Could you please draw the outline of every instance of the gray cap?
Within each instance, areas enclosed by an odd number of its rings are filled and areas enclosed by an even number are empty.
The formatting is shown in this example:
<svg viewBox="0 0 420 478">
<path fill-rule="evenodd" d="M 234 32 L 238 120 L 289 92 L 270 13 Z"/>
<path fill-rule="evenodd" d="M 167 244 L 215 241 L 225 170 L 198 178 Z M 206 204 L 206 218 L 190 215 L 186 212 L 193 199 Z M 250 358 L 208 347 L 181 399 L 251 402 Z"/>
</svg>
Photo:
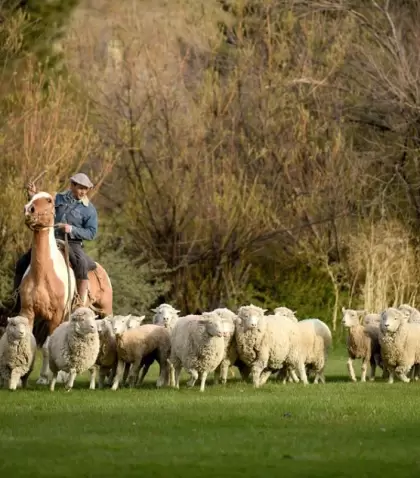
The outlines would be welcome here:
<svg viewBox="0 0 420 478">
<path fill-rule="evenodd" d="M 71 177 L 70 180 L 71 181 L 80 185 L 88 188 L 92 188 L 93 186 L 89 178 L 86 174 L 82 173 L 77 173 Z"/>
</svg>

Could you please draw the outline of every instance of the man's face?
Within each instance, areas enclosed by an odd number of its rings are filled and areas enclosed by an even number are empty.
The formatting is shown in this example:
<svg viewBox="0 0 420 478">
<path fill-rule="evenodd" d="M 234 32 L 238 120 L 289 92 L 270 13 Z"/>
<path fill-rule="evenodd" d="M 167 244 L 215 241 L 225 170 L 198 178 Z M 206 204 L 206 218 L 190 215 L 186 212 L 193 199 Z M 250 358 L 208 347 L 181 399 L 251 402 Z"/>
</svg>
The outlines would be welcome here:
<svg viewBox="0 0 420 478">
<path fill-rule="evenodd" d="M 83 198 L 87 195 L 88 189 L 87 187 L 80 185 L 76 183 L 71 182 L 70 187 L 72 193 L 75 198 L 79 200 Z"/>
</svg>

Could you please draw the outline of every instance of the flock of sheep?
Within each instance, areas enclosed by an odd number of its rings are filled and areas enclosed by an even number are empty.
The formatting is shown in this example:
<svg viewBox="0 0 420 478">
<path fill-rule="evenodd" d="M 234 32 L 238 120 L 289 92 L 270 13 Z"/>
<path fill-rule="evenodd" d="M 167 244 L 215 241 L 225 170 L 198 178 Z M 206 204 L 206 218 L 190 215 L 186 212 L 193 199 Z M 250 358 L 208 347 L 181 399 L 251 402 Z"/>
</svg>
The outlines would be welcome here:
<svg viewBox="0 0 420 478">
<path fill-rule="evenodd" d="M 200 390 L 204 392 L 208 373 L 214 373 L 214 383 L 226 383 L 230 367 L 237 367 L 243 380 L 250 380 L 255 387 L 263 386 L 273 374 L 278 380 L 308 383 L 308 376 L 313 376 L 314 383 L 325 382 L 324 371 L 332 341 L 331 331 L 325 323 L 315 318 L 298 320 L 293 311 L 285 307 L 277 307 L 272 315 L 266 315 L 266 310 L 254 305 L 240 306 L 236 314 L 225 307 L 198 315 L 179 316 L 180 312 L 168 304 L 163 304 L 153 310 L 153 324 L 143 324 L 145 317 L 114 315 L 99 320 L 91 309 L 83 307 L 77 309 L 52 333 L 43 346 L 43 356 L 48 358 L 49 370 L 44 370 L 50 377 L 50 390 L 54 391 L 57 381 L 63 381 L 66 390 L 71 390 L 77 375 L 88 370 L 90 374 L 90 389 L 95 389 L 98 373 L 98 387 L 110 386 L 113 391 L 126 384 L 133 387 L 142 383 L 151 365 L 156 361 L 160 368 L 156 387 L 169 386 L 178 388 L 182 368 L 191 376 L 186 386 L 193 387 L 200 378 Z M 356 381 L 353 365 L 353 359 L 362 358 L 362 381 L 366 381 L 367 367 L 371 366 L 370 379 L 374 379 L 376 366 L 382 368 L 384 377 L 392 384 L 395 375 L 403 381 L 409 381 L 408 374 L 415 378 L 419 376 L 417 368 L 420 363 L 420 312 L 405 304 L 397 308 L 388 308 L 380 314 L 368 314 L 364 311 L 343 308 L 343 326 L 348 329 L 347 343 L 349 375 L 352 381 Z M 21 316 L 9 318 L 5 332 L 0 339 L 0 385 L 14 390 L 19 386 L 26 387 L 29 376 L 33 370 L 36 352 L 36 342 L 27 319 Z"/>
</svg>

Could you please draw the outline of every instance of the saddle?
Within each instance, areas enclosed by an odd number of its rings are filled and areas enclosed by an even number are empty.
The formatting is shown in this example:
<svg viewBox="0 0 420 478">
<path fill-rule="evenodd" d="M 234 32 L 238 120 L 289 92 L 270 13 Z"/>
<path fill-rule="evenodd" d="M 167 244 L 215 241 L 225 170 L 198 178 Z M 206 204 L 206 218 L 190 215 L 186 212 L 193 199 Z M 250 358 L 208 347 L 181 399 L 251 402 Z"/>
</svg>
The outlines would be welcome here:
<svg viewBox="0 0 420 478">
<path fill-rule="evenodd" d="M 96 269 L 97 265 L 96 265 L 95 261 L 86 254 L 85 253 L 86 262 L 87 260 L 88 271 L 92 271 Z M 56 242 L 58 247 L 60 251 L 63 255 L 65 258 L 65 241 L 61 239 L 56 239 Z M 72 268 L 71 263 L 70 266 Z"/>
</svg>

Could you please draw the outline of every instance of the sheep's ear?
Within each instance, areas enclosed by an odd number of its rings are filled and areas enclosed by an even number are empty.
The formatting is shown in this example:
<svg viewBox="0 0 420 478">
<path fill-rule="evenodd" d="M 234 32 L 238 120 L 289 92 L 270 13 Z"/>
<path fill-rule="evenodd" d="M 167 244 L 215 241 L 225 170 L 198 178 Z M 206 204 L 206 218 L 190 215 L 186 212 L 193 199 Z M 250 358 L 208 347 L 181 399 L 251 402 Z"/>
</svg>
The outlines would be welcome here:
<svg viewBox="0 0 420 478">
<path fill-rule="evenodd" d="M 269 310 L 267 309 L 262 309 L 262 312 L 265 313 Z"/>
<path fill-rule="evenodd" d="M 342 313 L 344 313 L 346 309 L 344 308 L 346 307 L 342 306 Z"/>
<path fill-rule="evenodd" d="M 8 317 L 7 319 L 7 323 L 10 323 L 12 319 L 12 317 Z"/>
<path fill-rule="evenodd" d="M 294 315 L 297 313 L 297 310 L 293 310 L 295 311 L 292 311 Z"/>
<path fill-rule="evenodd" d="M 174 310 L 177 314 L 181 313 L 181 310 L 174 309 Z"/>
<path fill-rule="evenodd" d="M 198 319 L 197 322 L 201 325 L 205 325 L 210 322 L 209 321 L 208 319 Z"/>
<path fill-rule="evenodd" d="M 140 321 L 138 322 L 141 322 L 145 320 L 146 316 L 144 315 L 142 316 L 140 316 L 138 320 Z"/>
<path fill-rule="evenodd" d="M 151 309 L 151 311 L 155 313 L 159 310 L 157 308 L 155 308 Z"/>
<path fill-rule="evenodd" d="M 242 324 L 242 319 L 238 317 L 234 317 L 236 318 L 234 320 L 235 324 L 240 325 Z"/>
</svg>

